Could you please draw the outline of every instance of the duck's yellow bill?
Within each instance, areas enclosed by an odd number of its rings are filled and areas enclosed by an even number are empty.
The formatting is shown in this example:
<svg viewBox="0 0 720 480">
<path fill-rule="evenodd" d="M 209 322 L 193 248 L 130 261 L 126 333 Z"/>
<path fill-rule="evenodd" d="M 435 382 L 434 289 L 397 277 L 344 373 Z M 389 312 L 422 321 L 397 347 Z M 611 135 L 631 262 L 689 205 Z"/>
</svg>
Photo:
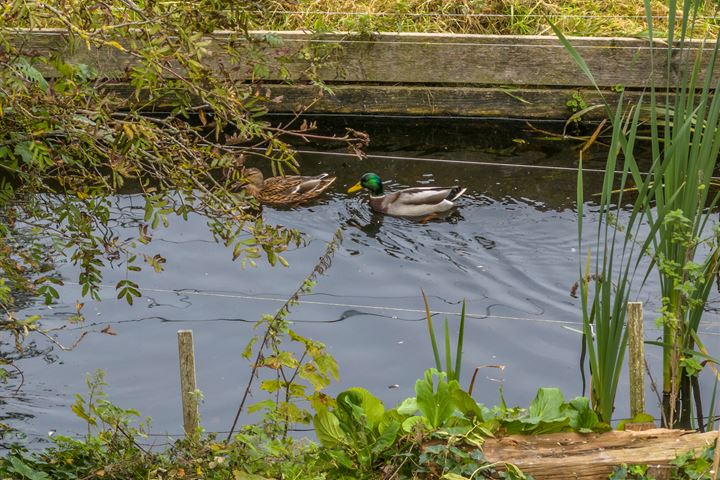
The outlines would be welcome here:
<svg viewBox="0 0 720 480">
<path fill-rule="evenodd" d="M 362 189 L 363 188 L 360 182 L 359 182 L 354 185 L 347 190 L 347 193 L 353 193 L 358 191 Z"/>
</svg>

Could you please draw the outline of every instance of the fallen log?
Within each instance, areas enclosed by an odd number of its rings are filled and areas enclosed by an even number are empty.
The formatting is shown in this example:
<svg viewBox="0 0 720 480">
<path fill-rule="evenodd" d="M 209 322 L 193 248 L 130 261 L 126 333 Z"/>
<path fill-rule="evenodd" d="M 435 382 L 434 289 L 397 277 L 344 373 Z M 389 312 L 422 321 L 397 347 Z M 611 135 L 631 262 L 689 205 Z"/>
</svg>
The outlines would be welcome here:
<svg viewBox="0 0 720 480">
<path fill-rule="evenodd" d="M 651 467 L 649 473 L 658 480 L 670 478 L 670 461 L 679 455 L 692 450 L 699 450 L 712 444 L 717 438 L 717 432 L 698 433 L 682 430 L 652 429 L 643 431 L 617 431 L 590 434 L 562 433 L 533 436 L 514 435 L 495 439 L 488 439 L 483 446 L 483 450 L 489 462 L 512 463 L 538 480 L 599 479 L 607 478 L 615 466 L 623 464 L 646 464 Z"/>
</svg>

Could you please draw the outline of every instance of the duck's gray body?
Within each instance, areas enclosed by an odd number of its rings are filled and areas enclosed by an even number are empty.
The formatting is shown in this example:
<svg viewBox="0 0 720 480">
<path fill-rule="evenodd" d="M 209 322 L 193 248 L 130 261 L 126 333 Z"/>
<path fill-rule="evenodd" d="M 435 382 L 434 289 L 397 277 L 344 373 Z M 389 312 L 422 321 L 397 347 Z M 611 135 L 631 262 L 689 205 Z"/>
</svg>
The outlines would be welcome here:
<svg viewBox="0 0 720 480">
<path fill-rule="evenodd" d="M 454 205 L 454 201 L 464 193 L 467 188 L 453 187 L 413 187 L 377 196 L 371 194 L 369 198 L 370 206 L 376 211 L 390 215 L 399 216 L 419 217 L 449 211 Z"/>
</svg>

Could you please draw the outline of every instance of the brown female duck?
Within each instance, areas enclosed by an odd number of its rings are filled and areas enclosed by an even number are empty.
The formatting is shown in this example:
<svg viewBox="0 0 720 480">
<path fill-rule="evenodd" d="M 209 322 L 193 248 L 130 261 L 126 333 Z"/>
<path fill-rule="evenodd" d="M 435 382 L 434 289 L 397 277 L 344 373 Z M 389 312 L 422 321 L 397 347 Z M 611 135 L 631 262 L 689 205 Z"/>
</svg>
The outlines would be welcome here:
<svg viewBox="0 0 720 480">
<path fill-rule="evenodd" d="M 244 177 L 248 183 L 246 188 L 249 194 L 256 198 L 260 203 L 273 206 L 296 205 L 316 198 L 334 182 L 336 178 L 325 173 L 315 176 L 301 176 L 297 175 L 272 177 L 265 179 L 261 171 L 256 168 L 245 168 Z"/>
</svg>

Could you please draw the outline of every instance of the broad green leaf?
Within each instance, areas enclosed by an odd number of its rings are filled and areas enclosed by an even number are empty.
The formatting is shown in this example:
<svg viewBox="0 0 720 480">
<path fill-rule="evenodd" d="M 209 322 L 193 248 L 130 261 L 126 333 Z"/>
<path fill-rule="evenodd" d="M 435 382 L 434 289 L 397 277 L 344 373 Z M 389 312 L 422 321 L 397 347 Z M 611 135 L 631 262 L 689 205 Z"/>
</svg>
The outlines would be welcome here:
<svg viewBox="0 0 720 480">
<path fill-rule="evenodd" d="M 380 434 L 383 434 L 385 430 L 389 427 L 394 423 L 401 424 L 405 420 L 406 416 L 400 414 L 395 408 L 390 410 L 386 410 L 378 424 L 377 429 Z"/>
<path fill-rule="evenodd" d="M 401 426 L 400 422 L 393 422 L 388 424 L 384 431 L 380 436 L 372 447 L 372 453 L 376 455 L 381 453 L 390 448 L 394 444 Z"/>
<path fill-rule="evenodd" d="M 347 405 L 351 404 L 359 408 L 361 412 L 367 419 L 371 426 L 377 426 L 382 418 L 385 411 L 384 407 L 381 401 L 367 390 L 360 387 L 353 387 L 339 394 L 337 399 L 338 405 Z"/>
<path fill-rule="evenodd" d="M 588 398 L 584 397 L 575 397 L 569 404 L 574 414 L 570 414 L 570 426 L 575 430 L 584 433 L 591 431 L 596 427 L 599 421 L 596 413 L 592 409 Z"/>
<path fill-rule="evenodd" d="M 540 388 L 535 398 L 531 403 L 528 412 L 528 417 L 537 417 L 543 420 L 551 420 L 561 416 L 561 408 L 564 402 L 563 396 L 561 392 L 558 388 Z"/>
<path fill-rule="evenodd" d="M 446 375 L 434 369 L 430 369 L 425 372 L 424 378 L 417 380 L 415 387 L 417 404 L 419 409 L 428 420 L 429 424 L 434 428 L 438 428 L 451 416 L 455 409 L 451 395 L 451 388 L 446 379 Z M 435 388 L 433 377 L 437 377 L 437 391 Z M 452 381 L 455 386 L 457 382 Z"/>
<path fill-rule="evenodd" d="M 313 419 L 313 423 L 318 439 L 324 447 L 332 447 L 343 444 L 346 440 L 346 434 L 342 431 L 338 418 L 332 413 L 326 410 L 322 410 L 317 412 Z"/>
<path fill-rule="evenodd" d="M 458 388 L 453 390 L 451 394 L 453 402 L 456 408 L 468 418 L 475 418 L 480 422 L 484 421 L 483 413 L 481 408 L 469 394 L 460 388 Z"/>
<path fill-rule="evenodd" d="M 423 424 L 428 431 L 433 428 L 428 421 L 426 417 L 422 416 L 412 416 L 403 421 L 402 426 L 403 431 L 409 433 L 413 431 L 416 425 Z"/>
<path fill-rule="evenodd" d="M 418 411 L 418 407 L 416 397 L 411 397 L 402 401 L 401 404 L 397 408 L 397 412 L 403 415 L 414 415 Z"/>
<path fill-rule="evenodd" d="M 10 456 L 9 460 L 12 466 L 10 470 L 21 475 L 25 478 L 29 480 L 50 480 L 50 477 L 45 473 L 34 469 L 24 463 L 21 459 L 16 456 Z"/>
</svg>

